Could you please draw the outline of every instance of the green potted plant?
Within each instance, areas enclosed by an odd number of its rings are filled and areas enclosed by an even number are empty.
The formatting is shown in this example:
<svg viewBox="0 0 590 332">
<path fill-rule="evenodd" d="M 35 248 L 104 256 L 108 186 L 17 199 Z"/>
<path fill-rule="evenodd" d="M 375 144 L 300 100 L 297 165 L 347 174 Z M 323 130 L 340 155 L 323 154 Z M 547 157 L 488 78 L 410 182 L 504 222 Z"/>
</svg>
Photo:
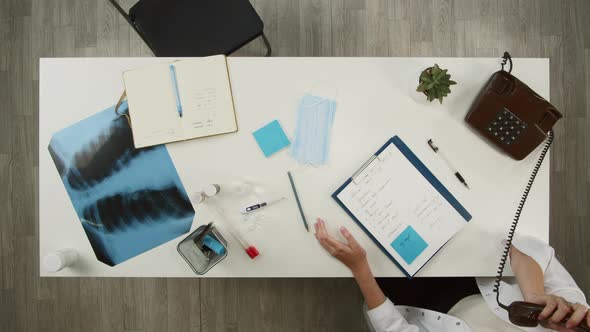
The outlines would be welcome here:
<svg viewBox="0 0 590 332">
<path fill-rule="evenodd" d="M 437 98 L 442 105 L 444 97 L 451 93 L 450 86 L 458 83 L 450 79 L 451 75 L 447 73 L 449 69 L 442 69 L 435 63 L 434 66 L 427 68 L 421 72 L 419 79 L 419 84 L 416 91 L 423 93 L 426 96 L 427 100 L 431 102 Z"/>
</svg>

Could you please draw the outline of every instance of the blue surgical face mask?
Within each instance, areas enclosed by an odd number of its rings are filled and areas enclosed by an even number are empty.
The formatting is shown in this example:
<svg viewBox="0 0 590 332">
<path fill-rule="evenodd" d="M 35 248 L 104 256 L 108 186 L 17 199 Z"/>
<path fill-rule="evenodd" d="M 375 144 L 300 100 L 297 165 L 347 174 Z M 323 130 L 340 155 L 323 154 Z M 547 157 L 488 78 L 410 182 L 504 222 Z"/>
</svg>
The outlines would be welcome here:
<svg viewBox="0 0 590 332">
<path fill-rule="evenodd" d="M 303 97 L 299 104 L 297 112 L 297 122 L 295 134 L 291 149 L 291 154 L 294 159 L 300 163 L 316 165 L 323 165 L 328 163 L 330 139 L 336 108 L 336 102 L 333 100 L 308 94 Z"/>
</svg>

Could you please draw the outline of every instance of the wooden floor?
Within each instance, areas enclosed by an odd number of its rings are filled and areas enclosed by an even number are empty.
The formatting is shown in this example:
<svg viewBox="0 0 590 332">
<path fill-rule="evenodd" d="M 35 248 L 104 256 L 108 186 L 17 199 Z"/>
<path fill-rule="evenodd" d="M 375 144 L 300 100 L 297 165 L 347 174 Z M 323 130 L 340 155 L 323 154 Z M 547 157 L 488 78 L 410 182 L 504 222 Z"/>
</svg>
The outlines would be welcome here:
<svg viewBox="0 0 590 332">
<path fill-rule="evenodd" d="M 148 49 L 106 0 L 0 0 L 0 189 L 0 331 L 355 331 L 365 331 L 360 294 L 350 279 L 267 279 L 231 280 L 168 279 L 59 279 L 38 277 L 38 61 L 39 57 L 151 56 Z M 590 288 L 590 103 L 590 1 L 583 0 L 302 0 L 257 0 L 253 3 L 266 25 L 266 32 L 277 56 L 498 56 L 508 49 L 515 57 L 549 57 L 551 61 L 551 100 L 566 116 L 556 127 L 556 140 L 551 157 L 551 242 L 562 261 L 588 295 Z M 237 55 L 263 55 L 263 43 L 257 40 Z"/>
</svg>

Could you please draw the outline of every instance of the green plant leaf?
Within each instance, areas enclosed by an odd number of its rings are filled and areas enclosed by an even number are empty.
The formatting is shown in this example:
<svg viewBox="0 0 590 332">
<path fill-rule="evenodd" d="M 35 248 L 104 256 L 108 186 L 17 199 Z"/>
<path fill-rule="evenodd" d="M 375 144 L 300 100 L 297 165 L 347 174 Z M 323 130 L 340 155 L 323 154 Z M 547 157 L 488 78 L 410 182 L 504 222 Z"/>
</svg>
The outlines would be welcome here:
<svg viewBox="0 0 590 332">
<path fill-rule="evenodd" d="M 436 63 L 433 67 L 432 72 L 433 76 L 436 77 L 442 72 L 440 68 Z"/>
<path fill-rule="evenodd" d="M 419 85 L 418 86 L 416 90 L 416 91 L 421 92 L 422 92 L 426 91 L 426 87 L 425 83 L 423 83 Z"/>
<path fill-rule="evenodd" d="M 452 85 L 458 84 L 454 81 L 452 80 L 451 80 L 449 80 L 449 84 Z"/>
<path fill-rule="evenodd" d="M 425 82 L 429 83 L 433 81 L 431 77 L 427 74 L 424 73 L 420 75 L 420 81 L 421 79 L 424 83 Z"/>
<path fill-rule="evenodd" d="M 444 73 L 443 71 L 439 71 L 435 76 L 435 78 L 438 82 L 439 81 L 444 77 Z"/>
<path fill-rule="evenodd" d="M 440 103 L 441 105 L 443 101 L 443 96 L 440 96 L 438 99 Z"/>
<path fill-rule="evenodd" d="M 428 97 L 427 95 L 428 101 L 432 102 L 435 99 L 434 90 L 429 90 L 428 93 Z"/>
<path fill-rule="evenodd" d="M 436 86 L 436 83 L 434 82 L 430 82 L 432 83 L 428 83 L 426 86 L 426 89 L 429 90 Z"/>
</svg>

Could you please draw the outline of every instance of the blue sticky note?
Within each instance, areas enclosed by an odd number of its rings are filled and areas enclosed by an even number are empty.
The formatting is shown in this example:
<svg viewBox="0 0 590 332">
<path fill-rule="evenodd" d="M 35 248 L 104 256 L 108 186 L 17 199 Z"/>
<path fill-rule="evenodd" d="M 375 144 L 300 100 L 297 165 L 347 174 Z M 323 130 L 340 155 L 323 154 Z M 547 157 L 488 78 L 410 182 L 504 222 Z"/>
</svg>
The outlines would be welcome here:
<svg viewBox="0 0 590 332">
<path fill-rule="evenodd" d="M 428 245 L 420 235 L 410 226 L 408 226 L 391 244 L 392 248 L 405 260 L 407 264 L 411 264 L 428 246 Z"/>
<path fill-rule="evenodd" d="M 261 128 L 253 132 L 253 135 L 257 142 L 260 148 L 266 157 L 270 156 L 282 149 L 289 146 L 290 142 L 278 121 L 275 120 Z"/>
</svg>

